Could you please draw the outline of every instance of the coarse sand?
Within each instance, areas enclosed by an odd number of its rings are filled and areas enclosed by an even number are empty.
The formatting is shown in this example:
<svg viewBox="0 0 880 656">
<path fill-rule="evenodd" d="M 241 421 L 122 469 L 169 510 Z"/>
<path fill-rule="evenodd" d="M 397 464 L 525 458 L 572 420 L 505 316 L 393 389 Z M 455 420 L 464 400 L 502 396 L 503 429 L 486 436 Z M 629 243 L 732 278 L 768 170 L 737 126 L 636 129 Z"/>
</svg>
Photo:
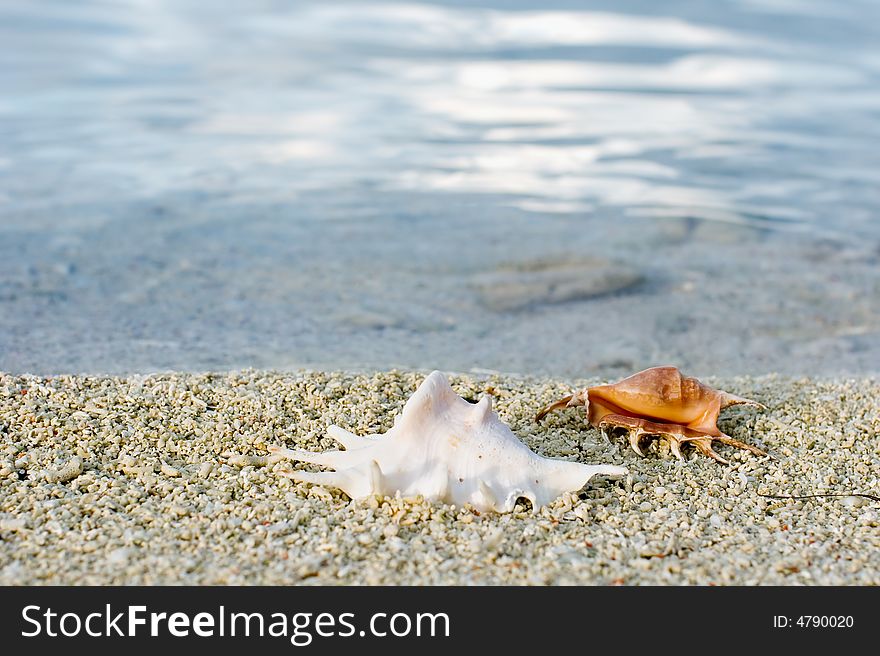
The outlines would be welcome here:
<svg viewBox="0 0 880 656">
<path fill-rule="evenodd" d="M 279 443 L 317 451 L 339 447 L 324 433 L 331 422 L 359 434 L 385 432 L 425 374 L 417 372 L 342 373 L 245 371 L 225 374 L 160 374 L 123 377 L 61 376 L 49 378 L 0 374 L 0 584 L 588 584 L 880 585 L 880 502 L 869 497 L 880 497 L 880 382 L 875 379 L 784 378 L 776 376 L 705 379 L 711 385 L 765 403 L 766 412 L 740 406 L 723 411 L 719 427 L 728 434 L 770 452 L 766 458 L 719 444 L 715 448 L 732 463 L 728 467 L 686 450 L 687 462 L 676 461 L 663 441 L 655 441 L 643 459 L 615 436 L 610 442 L 583 421 L 583 409 L 566 409 L 535 424 L 536 410 L 578 387 L 599 382 L 493 375 L 450 375 L 454 390 L 469 400 L 491 393 L 498 414 L 527 445 L 544 456 L 627 466 L 632 473 L 625 479 L 594 478 L 580 493 L 565 494 L 535 514 L 524 499 L 513 513 L 498 515 L 411 498 L 370 498 L 353 501 L 338 490 L 296 483 L 279 475 L 291 462 L 266 463 L 267 445 Z M 844 494 L 805 499 L 774 499 L 763 495 Z"/>
</svg>

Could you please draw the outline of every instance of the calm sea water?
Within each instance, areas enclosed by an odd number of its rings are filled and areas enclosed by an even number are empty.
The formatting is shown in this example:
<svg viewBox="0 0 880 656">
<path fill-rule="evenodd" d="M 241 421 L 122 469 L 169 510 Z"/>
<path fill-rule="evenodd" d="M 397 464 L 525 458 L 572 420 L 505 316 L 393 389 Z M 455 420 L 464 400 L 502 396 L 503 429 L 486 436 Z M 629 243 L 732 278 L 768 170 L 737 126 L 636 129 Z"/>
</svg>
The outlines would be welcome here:
<svg viewBox="0 0 880 656">
<path fill-rule="evenodd" d="M 735 2 L 288 2 L 255 0 L 215 3 L 170 0 L 18 2 L 0 1 L 0 371 L 112 373 L 240 368 L 432 368 L 565 375 L 618 374 L 653 364 L 674 363 L 697 375 L 778 372 L 799 374 L 880 372 L 880 4 L 875 1 L 743 0 Z"/>
</svg>

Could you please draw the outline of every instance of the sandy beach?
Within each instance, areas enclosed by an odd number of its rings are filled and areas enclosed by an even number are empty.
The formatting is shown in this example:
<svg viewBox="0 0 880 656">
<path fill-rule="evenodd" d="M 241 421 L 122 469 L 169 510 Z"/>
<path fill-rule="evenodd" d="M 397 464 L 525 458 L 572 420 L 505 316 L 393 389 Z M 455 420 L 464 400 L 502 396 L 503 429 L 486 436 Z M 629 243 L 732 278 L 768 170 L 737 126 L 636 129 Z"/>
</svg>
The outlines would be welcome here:
<svg viewBox="0 0 880 656">
<path fill-rule="evenodd" d="M 799 379 L 774 376 L 706 379 L 711 385 L 764 402 L 769 409 L 728 408 L 718 425 L 728 434 L 769 451 L 768 458 L 717 445 L 732 466 L 725 467 L 693 453 L 682 464 L 658 441 L 642 459 L 620 441 L 609 442 L 583 422 L 582 411 L 565 410 L 535 425 L 535 410 L 578 386 L 601 381 L 450 375 L 454 390 L 469 400 L 490 392 L 499 415 L 528 446 L 544 456 L 627 466 L 632 474 L 624 480 L 594 478 L 580 493 L 564 495 L 534 514 L 526 502 L 504 516 L 406 498 L 371 498 L 353 501 L 339 491 L 295 482 L 279 475 L 290 463 L 267 463 L 267 446 L 274 443 L 320 451 L 338 447 L 324 432 L 332 422 L 359 434 L 385 431 L 426 372 L 330 373 L 280 373 L 249 370 L 230 374 L 163 374 L 123 377 L 62 376 L 49 378 L 0 374 L 0 584 L 424 584 L 645 585 L 880 584 L 880 502 L 861 496 L 774 500 L 761 495 L 853 494 L 880 495 L 880 382 L 875 379 Z"/>
</svg>

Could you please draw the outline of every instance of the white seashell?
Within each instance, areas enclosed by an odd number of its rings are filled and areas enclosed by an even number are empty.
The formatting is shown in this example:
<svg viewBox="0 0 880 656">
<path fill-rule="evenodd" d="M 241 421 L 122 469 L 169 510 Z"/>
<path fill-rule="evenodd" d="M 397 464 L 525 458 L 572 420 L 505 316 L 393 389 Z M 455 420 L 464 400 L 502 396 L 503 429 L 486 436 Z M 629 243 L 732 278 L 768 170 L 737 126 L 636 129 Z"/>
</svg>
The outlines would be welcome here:
<svg viewBox="0 0 880 656">
<path fill-rule="evenodd" d="M 475 405 L 456 395 L 443 373 L 434 370 L 421 384 L 387 433 L 368 437 L 357 436 L 337 426 L 328 428 L 328 434 L 342 444 L 346 450 L 319 453 L 271 446 L 269 451 L 277 456 L 332 467 L 334 472 L 291 471 L 283 474 L 293 480 L 337 487 L 353 498 L 380 495 L 422 496 L 431 500 L 462 505 L 469 503 L 479 511 L 512 512 L 519 497 L 529 498 L 535 511 L 565 492 L 580 490 L 595 473 L 618 477 L 628 473 L 625 468 L 611 465 L 591 465 L 541 457 L 524 445 L 492 410 L 490 397 L 484 397 Z"/>
</svg>

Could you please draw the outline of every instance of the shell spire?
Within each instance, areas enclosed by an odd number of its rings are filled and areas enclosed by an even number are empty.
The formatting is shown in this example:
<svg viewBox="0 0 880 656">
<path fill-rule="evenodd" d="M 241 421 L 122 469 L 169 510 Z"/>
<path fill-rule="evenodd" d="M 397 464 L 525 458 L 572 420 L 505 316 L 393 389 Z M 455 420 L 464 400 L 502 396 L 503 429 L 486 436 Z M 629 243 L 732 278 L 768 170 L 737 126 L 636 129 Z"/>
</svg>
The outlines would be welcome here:
<svg viewBox="0 0 880 656">
<path fill-rule="evenodd" d="M 628 472 L 625 468 L 612 465 L 592 465 L 541 457 L 523 444 L 493 410 L 490 397 L 484 397 L 474 405 L 456 394 L 442 373 L 435 371 L 428 375 L 405 405 L 401 414 L 387 433 L 368 437 L 357 436 L 337 426 L 328 428 L 328 434 L 344 446 L 345 450 L 320 453 L 275 447 L 269 449 L 274 456 L 330 467 L 336 471 L 312 472 L 297 470 L 283 474 L 295 480 L 338 487 L 354 499 L 371 495 L 421 495 L 430 500 L 463 505 L 467 503 L 481 511 L 510 512 L 520 497 L 529 498 L 535 511 L 567 491 L 580 490 L 594 475 L 621 476 Z"/>
</svg>

